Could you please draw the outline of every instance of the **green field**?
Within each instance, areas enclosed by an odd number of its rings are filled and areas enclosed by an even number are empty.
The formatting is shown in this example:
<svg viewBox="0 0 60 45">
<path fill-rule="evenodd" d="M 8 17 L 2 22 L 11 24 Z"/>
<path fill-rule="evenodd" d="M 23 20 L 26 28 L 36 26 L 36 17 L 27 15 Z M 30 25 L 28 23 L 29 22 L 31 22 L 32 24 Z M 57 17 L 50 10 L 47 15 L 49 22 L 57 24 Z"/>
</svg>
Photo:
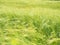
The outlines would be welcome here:
<svg viewBox="0 0 60 45">
<path fill-rule="evenodd" d="M 8 0 L 10 1 L 6 0 L 0 0 L 0 45 L 60 45 L 60 2 L 51 1 L 53 2 L 46 1 L 34 0 Z"/>
</svg>

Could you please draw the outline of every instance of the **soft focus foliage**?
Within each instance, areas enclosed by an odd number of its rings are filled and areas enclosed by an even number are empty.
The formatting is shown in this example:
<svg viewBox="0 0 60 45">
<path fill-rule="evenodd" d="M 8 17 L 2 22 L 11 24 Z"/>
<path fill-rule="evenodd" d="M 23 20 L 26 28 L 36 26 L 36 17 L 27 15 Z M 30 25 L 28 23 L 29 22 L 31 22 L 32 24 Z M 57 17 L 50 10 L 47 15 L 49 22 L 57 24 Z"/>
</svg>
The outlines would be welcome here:
<svg viewBox="0 0 60 45">
<path fill-rule="evenodd" d="M 60 2 L 50 2 L 35 0 L 36 1 L 32 0 L 24 0 L 26 1 L 22 0 L 13 0 L 15 1 L 9 0 L 10 1 L 6 0 L 0 0 L 0 45 L 60 45 Z M 36 3 L 37 2 L 39 3 Z"/>
</svg>

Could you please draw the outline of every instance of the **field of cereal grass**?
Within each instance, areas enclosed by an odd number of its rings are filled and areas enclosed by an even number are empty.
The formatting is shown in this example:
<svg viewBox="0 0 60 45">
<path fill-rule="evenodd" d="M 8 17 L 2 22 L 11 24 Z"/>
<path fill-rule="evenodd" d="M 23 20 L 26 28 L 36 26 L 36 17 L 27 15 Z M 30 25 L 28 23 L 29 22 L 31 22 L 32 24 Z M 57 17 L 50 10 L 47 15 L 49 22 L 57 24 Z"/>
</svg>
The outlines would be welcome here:
<svg viewBox="0 0 60 45">
<path fill-rule="evenodd" d="M 5 0 L 0 0 L 0 45 L 60 45 L 60 2 L 49 2 L 36 0 L 34 1 L 30 0 L 32 1 L 28 0 L 30 1 L 27 0 L 26 1 L 22 0 L 24 1 L 20 0 L 22 1 L 17 0 L 13 1 L 15 0 L 9 0 L 11 1 Z"/>
</svg>

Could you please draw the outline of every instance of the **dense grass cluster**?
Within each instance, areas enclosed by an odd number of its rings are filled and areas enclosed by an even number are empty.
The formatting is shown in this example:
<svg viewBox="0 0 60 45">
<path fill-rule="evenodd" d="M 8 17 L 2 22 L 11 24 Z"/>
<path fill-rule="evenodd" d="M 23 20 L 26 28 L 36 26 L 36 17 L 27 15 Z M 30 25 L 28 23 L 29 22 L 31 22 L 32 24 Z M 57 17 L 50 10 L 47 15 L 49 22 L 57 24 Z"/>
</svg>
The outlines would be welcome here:
<svg viewBox="0 0 60 45">
<path fill-rule="evenodd" d="M 14 6 L 7 4 L 6 6 L 6 3 L 2 5 L 1 3 L 0 10 L 0 45 L 60 45 L 60 11 L 58 9 L 59 6 L 60 5 L 57 3 L 55 4 L 57 5 L 58 5 L 58 6 L 57 6 L 56 7 L 54 3 L 50 4 L 49 2 L 48 5 L 45 1 L 45 4 L 42 5 L 41 3 L 41 6 L 37 5 L 39 6 L 35 5 L 35 8 L 33 5 L 31 8 L 31 4 L 29 8 L 29 6 L 25 7 L 21 6 L 23 7 Z M 55 9 L 52 8 L 55 7 Z"/>
</svg>

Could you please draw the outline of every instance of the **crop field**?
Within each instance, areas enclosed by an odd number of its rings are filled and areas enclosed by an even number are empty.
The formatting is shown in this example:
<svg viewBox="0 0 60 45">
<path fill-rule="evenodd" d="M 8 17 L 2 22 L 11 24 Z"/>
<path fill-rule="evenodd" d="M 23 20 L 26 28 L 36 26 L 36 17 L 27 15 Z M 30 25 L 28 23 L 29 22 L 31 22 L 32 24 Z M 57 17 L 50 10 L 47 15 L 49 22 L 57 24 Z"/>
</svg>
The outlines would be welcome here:
<svg viewBox="0 0 60 45">
<path fill-rule="evenodd" d="M 10 1 L 6 0 L 0 0 L 0 45 L 60 45 L 60 2 L 58 1 L 48 1 L 46 0 L 47 1 L 42 0 L 44 1 L 38 0 L 8 0 Z"/>
</svg>

